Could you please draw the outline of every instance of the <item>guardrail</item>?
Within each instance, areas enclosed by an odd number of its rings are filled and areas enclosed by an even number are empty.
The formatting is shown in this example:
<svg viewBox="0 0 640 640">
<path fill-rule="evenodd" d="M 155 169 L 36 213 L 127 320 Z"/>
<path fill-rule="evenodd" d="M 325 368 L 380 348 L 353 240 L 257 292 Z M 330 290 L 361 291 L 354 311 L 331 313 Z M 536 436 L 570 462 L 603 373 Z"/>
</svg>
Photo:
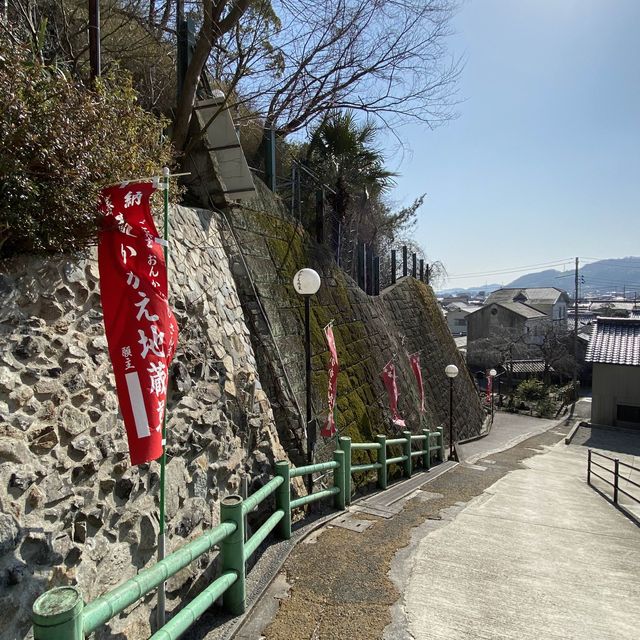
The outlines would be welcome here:
<svg viewBox="0 0 640 640">
<path fill-rule="evenodd" d="M 623 507 L 619 502 L 619 494 L 621 493 L 640 505 L 640 498 L 637 497 L 620 488 L 620 467 L 626 468 L 632 471 L 640 472 L 640 468 L 621 461 L 620 460 L 589 449 L 588 452 L 587 477 L 587 484 L 592 487 L 591 476 L 595 476 L 613 488 L 613 503 L 618 506 Z M 613 470 L 591 459 L 593 456 L 597 456 L 610 462 L 613 462 Z M 613 475 L 613 482 L 592 470 L 592 466 L 599 468 Z M 624 481 L 640 489 L 640 484 L 628 478 L 623 477 Z"/>
<path fill-rule="evenodd" d="M 401 438 L 388 439 L 385 435 L 378 435 L 375 442 L 352 442 L 350 437 L 341 437 L 338 444 L 345 455 L 345 493 L 347 504 L 351 502 L 351 473 L 377 470 L 377 485 L 382 490 L 386 489 L 388 484 L 388 467 L 393 464 L 401 464 L 404 476 L 410 478 L 414 467 L 413 458 L 421 458 L 424 470 L 430 470 L 433 454 L 437 453 L 441 463 L 444 459 L 444 447 L 443 430 L 441 426 L 435 433 L 423 428 L 421 435 L 413 435 L 408 431 L 404 431 Z M 378 460 L 374 463 L 352 465 L 352 450 L 376 451 Z M 388 447 L 398 446 L 402 447 L 402 456 L 388 457 Z M 414 442 L 424 442 L 423 448 L 413 451 L 412 446 Z M 432 438 L 436 438 L 436 445 L 431 444 Z"/>
<path fill-rule="evenodd" d="M 178 612 L 161 628 L 152 635 L 150 640 L 176 640 L 221 596 L 224 610 L 233 615 L 244 613 L 246 606 L 246 563 L 274 529 L 284 540 L 291 537 L 292 510 L 331 497 L 337 509 L 341 510 L 351 502 L 351 473 L 376 470 L 378 474 L 378 487 L 387 488 L 388 468 L 391 464 L 402 464 L 404 475 L 410 477 L 414 467 L 413 458 L 420 458 L 424 469 L 430 468 L 433 455 L 437 452 L 440 461 L 444 460 L 443 429 L 434 432 L 423 430 L 419 436 L 404 431 L 402 438 L 389 439 L 378 435 L 375 443 L 352 443 L 350 438 L 340 438 L 340 448 L 334 452 L 332 461 L 292 468 L 286 460 L 275 463 L 275 477 L 245 500 L 240 495 L 229 495 L 220 502 L 220 524 L 109 592 L 86 605 L 79 590 L 73 586 L 57 587 L 42 594 L 34 603 L 32 615 L 34 640 L 83 640 L 100 627 L 158 587 L 163 582 L 215 547 L 219 549 L 220 576 Z M 325 471 L 333 471 L 333 487 L 291 500 L 291 479 Z M 275 510 L 245 542 L 245 516 L 272 495 L 275 495 Z M 352 465 L 351 454 L 353 450 L 377 450 L 377 463 Z M 402 446 L 402 456 L 387 457 L 388 447 Z M 417 442 L 425 443 L 421 449 L 414 451 L 411 446 Z M 433 437 L 437 442 L 432 446 Z"/>
</svg>

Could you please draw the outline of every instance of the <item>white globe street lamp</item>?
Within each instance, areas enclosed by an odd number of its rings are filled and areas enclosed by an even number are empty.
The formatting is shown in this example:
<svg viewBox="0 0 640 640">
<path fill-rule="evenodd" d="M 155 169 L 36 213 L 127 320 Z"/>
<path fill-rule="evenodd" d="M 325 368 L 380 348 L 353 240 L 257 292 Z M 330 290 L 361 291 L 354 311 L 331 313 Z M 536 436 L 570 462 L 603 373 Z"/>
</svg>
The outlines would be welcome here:
<svg viewBox="0 0 640 640">
<path fill-rule="evenodd" d="M 449 460 L 455 460 L 456 458 L 454 453 L 453 426 L 453 381 L 457 376 L 459 372 L 457 365 L 450 364 L 445 367 L 445 373 L 449 380 L 449 401 L 450 399 L 449 408 L 449 420 L 450 424 L 449 435 L 450 445 Z"/>
<path fill-rule="evenodd" d="M 452 379 L 458 376 L 459 371 L 456 365 L 451 364 L 451 365 L 446 366 L 445 370 L 445 374 L 450 378 Z"/>
<path fill-rule="evenodd" d="M 304 297 L 305 305 L 305 357 L 306 379 L 306 401 L 307 445 L 307 459 L 309 464 L 313 464 L 313 453 L 316 437 L 315 429 L 312 423 L 311 392 L 311 356 L 310 333 L 310 298 L 320 289 L 321 281 L 319 274 L 315 270 L 308 268 L 303 268 L 294 275 L 293 281 L 293 285 L 297 293 Z M 313 479 L 312 474 L 308 474 L 308 493 L 311 494 L 313 489 Z"/>
<path fill-rule="evenodd" d="M 493 379 L 496 377 L 497 373 L 496 369 L 493 368 L 489 370 L 488 374 L 490 378 L 491 386 L 491 394 L 490 398 L 491 404 L 491 422 L 493 425 L 494 415 L 494 398 L 493 383 Z"/>
<path fill-rule="evenodd" d="M 298 294 L 307 296 L 316 294 L 319 289 L 322 282 L 319 275 L 315 270 L 308 268 L 303 268 L 294 275 L 293 284 L 295 289 Z"/>
</svg>

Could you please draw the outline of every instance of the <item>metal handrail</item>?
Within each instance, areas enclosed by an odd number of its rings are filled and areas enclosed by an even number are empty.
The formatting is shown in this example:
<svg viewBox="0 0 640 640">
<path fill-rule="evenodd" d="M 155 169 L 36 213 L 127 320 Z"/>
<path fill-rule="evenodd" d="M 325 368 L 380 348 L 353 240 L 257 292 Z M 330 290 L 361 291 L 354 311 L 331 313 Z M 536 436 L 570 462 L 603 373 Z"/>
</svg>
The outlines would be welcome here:
<svg viewBox="0 0 640 640">
<path fill-rule="evenodd" d="M 291 538 L 291 510 L 327 498 L 332 498 L 337 509 L 343 510 L 350 501 L 351 472 L 377 470 L 380 489 L 387 488 L 388 465 L 402 463 L 404 476 L 411 477 L 414 458 L 421 457 L 423 468 L 429 471 L 432 455 L 437 452 L 441 463 L 444 458 L 443 429 L 431 434 L 426 428 L 417 437 L 404 430 L 403 437 L 387 440 L 385 435 L 378 435 L 375 443 L 351 443 L 350 438 L 339 438 L 340 449 L 334 452 L 332 461 L 292 468 L 287 461 L 276 462 L 274 477 L 247 498 L 236 495 L 225 496 L 220 505 L 220 524 L 152 566 L 86 605 L 77 587 L 59 587 L 46 592 L 37 599 L 33 607 L 34 637 L 40 640 L 52 640 L 63 637 L 67 640 L 84 640 L 88 635 L 149 593 L 163 582 L 216 546 L 220 549 L 221 575 L 152 636 L 153 640 L 176 640 L 222 595 L 224 609 L 233 616 L 244 613 L 246 605 L 246 563 L 275 528 L 283 539 Z M 291 478 L 329 470 L 333 471 L 333 487 L 291 500 Z M 245 521 L 247 514 L 275 493 L 275 510 L 249 539 L 245 541 Z M 377 451 L 377 461 L 359 465 L 351 465 L 351 449 L 367 449 Z M 387 445 L 402 445 L 403 456 L 387 457 Z M 411 451 L 413 441 L 425 443 L 419 451 Z M 439 442 L 434 446 L 430 445 L 431 436 L 436 436 Z M 62 605 L 65 611 L 56 611 Z"/>
<path fill-rule="evenodd" d="M 611 457 L 588 448 L 587 465 L 587 484 L 592 487 L 591 476 L 594 476 L 613 488 L 613 503 L 617 506 L 622 508 L 625 505 L 620 505 L 618 499 L 619 493 L 621 493 L 640 505 L 640 498 L 631 494 L 620 487 L 620 478 L 636 487 L 640 488 L 640 484 L 630 479 L 620 475 L 620 465 L 640 473 L 640 469 L 630 464 L 622 462 L 617 458 Z M 613 470 L 602 465 L 591 459 L 595 455 L 614 463 Z M 603 477 L 599 474 L 592 470 L 592 466 L 602 469 L 613 475 L 613 482 Z"/>
</svg>

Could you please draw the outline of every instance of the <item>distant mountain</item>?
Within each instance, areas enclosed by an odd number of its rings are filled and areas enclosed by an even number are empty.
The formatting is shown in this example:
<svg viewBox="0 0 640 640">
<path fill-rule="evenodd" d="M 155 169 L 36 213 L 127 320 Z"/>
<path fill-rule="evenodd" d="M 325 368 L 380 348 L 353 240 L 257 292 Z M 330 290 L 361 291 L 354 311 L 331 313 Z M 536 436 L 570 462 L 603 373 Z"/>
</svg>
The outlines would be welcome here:
<svg viewBox="0 0 640 640">
<path fill-rule="evenodd" d="M 496 290 L 502 288 L 502 285 L 494 283 L 476 287 L 464 288 L 454 288 L 438 290 L 436 294 L 440 296 L 461 295 L 466 295 L 475 296 L 479 292 L 485 292 L 486 295 Z"/>
<path fill-rule="evenodd" d="M 587 264 L 579 269 L 580 296 L 590 295 L 625 296 L 632 299 L 636 294 L 640 299 L 640 257 L 624 257 L 626 258 L 601 260 Z M 574 270 L 560 271 L 552 269 L 523 275 L 506 286 L 515 288 L 526 287 L 556 287 L 573 293 L 575 274 Z"/>
</svg>

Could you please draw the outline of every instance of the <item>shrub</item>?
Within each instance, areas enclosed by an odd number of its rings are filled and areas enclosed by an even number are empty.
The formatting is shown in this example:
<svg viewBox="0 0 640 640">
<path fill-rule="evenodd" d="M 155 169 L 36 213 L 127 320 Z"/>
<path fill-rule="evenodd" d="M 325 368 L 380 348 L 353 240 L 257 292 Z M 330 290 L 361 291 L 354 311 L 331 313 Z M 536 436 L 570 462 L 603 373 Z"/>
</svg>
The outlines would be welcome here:
<svg viewBox="0 0 640 640">
<path fill-rule="evenodd" d="M 521 401 L 529 403 L 539 401 L 547 397 L 547 390 L 541 381 L 534 379 L 530 379 L 522 382 L 518 385 L 516 392 L 516 397 Z"/>
<path fill-rule="evenodd" d="M 535 406 L 535 411 L 537 416 L 541 418 L 551 418 L 555 416 L 557 408 L 556 405 L 551 398 L 547 397 L 538 401 Z"/>
<path fill-rule="evenodd" d="M 29 50 L 0 36 L 0 102 L 3 106 L 0 116 L 0 256 L 4 257 L 23 252 L 72 252 L 85 249 L 95 241 L 98 222 L 97 197 L 102 186 L 122 180 L 158 174 L 162 166 L 171 162 L 171 149 L 162 136 L 164 122 L 140 107 L 129 77 L 114 74 L 97 82 L 94 90 L 89 90 L 70 79 L 62 68 L 42 64 Z"/>
</svg>

